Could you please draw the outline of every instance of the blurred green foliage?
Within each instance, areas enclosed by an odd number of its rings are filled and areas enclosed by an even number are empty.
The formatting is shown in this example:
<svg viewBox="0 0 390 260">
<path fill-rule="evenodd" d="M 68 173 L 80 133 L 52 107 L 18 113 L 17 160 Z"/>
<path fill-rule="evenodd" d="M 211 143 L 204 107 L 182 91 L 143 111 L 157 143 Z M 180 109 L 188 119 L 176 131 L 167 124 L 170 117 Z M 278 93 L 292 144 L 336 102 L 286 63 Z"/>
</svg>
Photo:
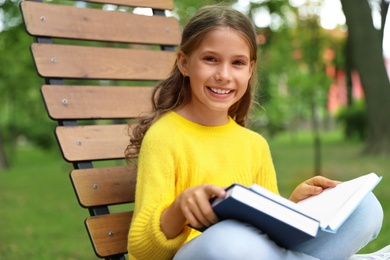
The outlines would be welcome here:
<svg viewBox="0 0 390 260">
<path fill-rule="evenodd" d="M 27 35 L 23 25 L 19 24 L 8 28 L 0 33 L 0 54 L 1 52 L 0 67 L 0 132 L 7 147 L 11 148 L 22 137 L 43 147 L 47 147 L 54 143 L 54 137 L 47 132 L 54 124 L 48 118 L 41 98 L 40 89 L 44 82 L 36 73 L 34 65 L 29 49 L 33 39 Z"/>
<path fill-rule="evenodd" d="M 351 106 L 341 108 L 337 113 L 336 118 L 340 123 L 343 127 L 344 131 L 344 138 L 351 139 L 356 138 L 360 140 L 365 140 L 367 136 L 368 132 L 367 125 L 367 112 L 366 105 L 364 101 L 357 101 L 353 102 Z"/>
</svg>

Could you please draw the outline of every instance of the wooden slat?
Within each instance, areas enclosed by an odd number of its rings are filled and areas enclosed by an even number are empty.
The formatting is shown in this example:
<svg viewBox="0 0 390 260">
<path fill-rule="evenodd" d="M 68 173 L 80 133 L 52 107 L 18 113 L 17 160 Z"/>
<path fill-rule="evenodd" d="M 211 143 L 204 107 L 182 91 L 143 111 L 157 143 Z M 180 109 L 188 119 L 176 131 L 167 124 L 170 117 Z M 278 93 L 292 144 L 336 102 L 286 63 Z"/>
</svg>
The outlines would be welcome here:
<svg viewBox="0 0 390 260">
<path fill-rule="evenodd" d="M 78 126 L 60 126 L 56 128 L 56 135 L 60 145 L 64 157 L 68 162 L 112 159 L 119 159 L 124 158 L 124 152 L 129 142 L 129 137 L 127 134 L 127 124 L 121 124 L 119 125 L 100 125 Z"/>
<path fill-rule="evenodd" d="M 118 213 L 98 216 L 94 217 L 90 217 L 86 219 L 85 223 L 95 250 L 95 253 L 100 257 L 105 257 L 118 254 L 123 254 L 127 253 L 127 238 L 130 224 L 132 216 L 132 212 L 126 212 L 122 213 Z"/>
<path fill-rule="evenodd" d="M 73 170 L 70 175 L 74 187 L 81 206 L 88 207 L 110 205 L 133 202 L 135 197 L 136 173 L 136 169 L 131 169 L 127 166 L 116 166 L 118 167 L 97 168 L 77 170 Z"/>
<path fill-rule="evenodd" d="M 22 2 L 21 6 L 27 31 L 34 36 L 41 36 L 65 38 L 102 41 L 146 44 L 169 45 L 178 45 L 180 42 L 180 29 L 176 19 L 163 16 L 148 16 L 116 11 L 108 11 L 51 4 L 47 4 L 36 2 Z"/>
<path fill-rule="evenodd" d="M 109 48 L 59 45 L 34 43 L 31 47 L 38 73 L 43 77 L 49 77 L 95 79 L 142 80 L 160 80 L 167 77 L 175 61 L 175 53 L 166 51 L 137 50 L 133 49 Z"/>
<path fill-rule="evenodd" d="M 89 2 L 107 4 L 111 4 L 123 6 L 127 6 L 152 8 L 168 10 L 172 10 L 174 5 L 173 4 L 173 0 L 84 0 L 85 2 Z"/>
<path fill-rule="evenodd" d="M 154 87 L 140 87 L 88 86 L 71 86 L 49 85 L 44 85 L 41 89 L 48 112 L 50 117 L 55 120 L 64 119 L 109 119 L 132 118 L 138 117 L 143 113 L 151 110 L 151 93 Z"/>
</svg>

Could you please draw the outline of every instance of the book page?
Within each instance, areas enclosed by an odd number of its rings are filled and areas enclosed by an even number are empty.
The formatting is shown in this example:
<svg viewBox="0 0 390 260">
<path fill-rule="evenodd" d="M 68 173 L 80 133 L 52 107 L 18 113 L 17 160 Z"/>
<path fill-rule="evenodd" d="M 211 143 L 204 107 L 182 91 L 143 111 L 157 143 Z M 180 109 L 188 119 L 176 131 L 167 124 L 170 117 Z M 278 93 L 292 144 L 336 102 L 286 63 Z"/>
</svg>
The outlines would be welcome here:
<svg viewBox="0 0 390 260">
<path fill-rule="evenodd" d="M 271 199 L 283 205 L 285 205 L 294 209 L 298 211 L 300 211 L 296 203 L 293 202 L 288 199 L 278 195 L 270 191 L 259 185 L 255 184 L 252 185 L 248 187 L 248 188 Z"/>
<path fill-rule="evenodd" d="M 327 229 L 331 223 L 331 229 L 337 229 L 352 212 L 367 193 L 373 189 L 373 188 L 380 179 L 374 172 L 339 184 L 335 187 L 326 189 L 319 195 L 308 198 L 297 203 L 298 207 L 304 212 L 321 221 L 321 228 Z"/>
</svg>

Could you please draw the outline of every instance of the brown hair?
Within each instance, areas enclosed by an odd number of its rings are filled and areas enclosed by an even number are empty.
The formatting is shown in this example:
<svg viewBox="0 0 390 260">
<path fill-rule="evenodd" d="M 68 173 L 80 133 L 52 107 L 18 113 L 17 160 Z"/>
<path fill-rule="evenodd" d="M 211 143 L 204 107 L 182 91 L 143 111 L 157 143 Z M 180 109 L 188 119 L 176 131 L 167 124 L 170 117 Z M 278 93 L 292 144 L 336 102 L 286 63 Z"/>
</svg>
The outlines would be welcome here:
<svg viewBox="0 0 390 260">
<path fill-rule="evenodd" d="M 243 36 L 247 41 L 250 48 L 250 59 L 256 62 L 257 58 L 257 53 L 256 34 L 252 23 L 245 15 L 234 9 L 228 6 L 222 5 L 210 5 L 199 9 L 195 15 L 190 20 L 183 30 L 181 43 L 178 51 L 182 51 L 186 55 L 190 55 L 193 51 L 197 49 L 206 34 L 220 27 L 230 27 Z M 176 109 L 188 103 L 191 99 L 191 95 L 189 78 L 182 75 L 178 68 L 176 61 L 170 75 L 164 80 L 159 83 L 153 91 L 152 100 L 153 107 L 151 112 L 140 118 L 135 127 L 129 127 L 130 142 L 125 151 L 125 155 L 128 160 L 137 156 L 139 152 L 144 135 L 151 125 L 165 113 Z M 257 82 L 256 68 L 254 68 L 246 92 L 243 97 L 229 108 L 228 114 L 232 118 L 240 125 L 244 126 L 246 122 Z"/>
</svg>

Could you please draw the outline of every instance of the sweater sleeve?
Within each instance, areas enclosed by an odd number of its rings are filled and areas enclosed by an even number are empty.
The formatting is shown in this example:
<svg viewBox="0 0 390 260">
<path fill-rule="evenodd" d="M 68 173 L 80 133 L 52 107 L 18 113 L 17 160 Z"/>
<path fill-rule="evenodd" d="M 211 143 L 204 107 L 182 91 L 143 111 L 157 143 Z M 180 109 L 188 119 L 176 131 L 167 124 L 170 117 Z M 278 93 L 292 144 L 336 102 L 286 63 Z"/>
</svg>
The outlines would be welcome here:
<svg viewBox="0 0 390 260">
<path fill-rule="evenodd" d="M 158 136 L 148 132 L 143 141 L 139 157 L 135 208 L 128 239 L 128 246 L 129 254 L 134 258 L 139 260 L 146 259 L 171 259 L 187 238 L 190 232 L 189 228 L 185 227 L 180 235 L 173 239 L 167 239 L 165 235 L 160 228 L 160 218 L 163 211 L 171 204 L 175 197 L 175 160 L 173 144 L 167 141 L 164 142 L 163 136 L 159 135 Z"/>
</svg>

